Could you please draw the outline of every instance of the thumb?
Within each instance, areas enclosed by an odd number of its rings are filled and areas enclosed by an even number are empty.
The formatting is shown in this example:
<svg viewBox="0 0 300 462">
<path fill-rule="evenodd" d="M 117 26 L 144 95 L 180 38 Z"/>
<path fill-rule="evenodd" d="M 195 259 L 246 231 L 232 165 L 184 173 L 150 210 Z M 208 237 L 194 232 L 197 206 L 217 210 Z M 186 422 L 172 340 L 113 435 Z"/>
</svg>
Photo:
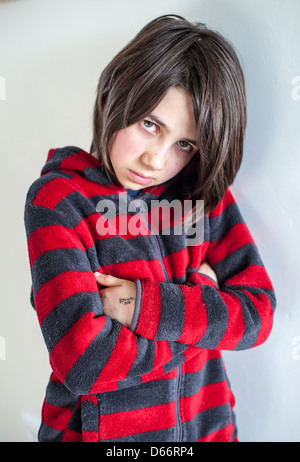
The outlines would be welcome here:
<svg viewBox="0 0 300 462">
<path fill-rule="evenodd" d="M 97 281 L 100 284 L 108 287 L 120 285 L 121 281 L 122 280 L 118 278 L 107 274 L 103 274 L 98 272 L 95 272 L 94 274 Z"/>
</svg>

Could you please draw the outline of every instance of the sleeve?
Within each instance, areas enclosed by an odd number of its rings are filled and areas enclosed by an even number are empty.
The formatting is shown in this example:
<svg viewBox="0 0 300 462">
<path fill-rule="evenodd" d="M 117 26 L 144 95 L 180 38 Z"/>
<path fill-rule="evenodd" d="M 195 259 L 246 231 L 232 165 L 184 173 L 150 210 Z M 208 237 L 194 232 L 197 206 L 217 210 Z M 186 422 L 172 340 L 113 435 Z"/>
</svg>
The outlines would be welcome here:
<svg viewBox="0 0 300 462">
<path fill-rule="evenodd" d="M 274 290 L 253 239 L 243 219 L 231 192 L 227 190 L 224 198 L 209 217 L 209 242 L 205 258 L 217 275 L 219 286 L 210 278 L 196 271 L 190 274 L 186 284 L 163 283 L 147 279 L 141 279 L 137 282 L 138 294 L 140 302 L 134 317 L 135 323 L 133 329 L 136 334 L 152 340 L 161 340 L 176 341 L 206 349 L 237 350 L 252 348 L 264 342 L 270 334 L 276 302 Z"/>
<path fill-rule="evenodd" d="M 195 355 L 195 349 L 179 343 L 164 341 L 153 341 L 138 336 L 111 318 L 103 315 L 101 300 L 91 264 L 81 238 L 74 228 L 68 226 L 67 216 L 62 212 L 31 204 L 26 207 L 24 220 L 28 242 L 28 250 L 32 281 L 31 301 L 36 311 L 48 352 L 51 366 L 57 378 L 75 395 L 94 393 L 116 389 L 117 382 L 122 381 L 122 387 L 131 386 L 149 380 L 155 373 L 168 372 L 184 361 L 185 355 Z"/>
</svg>

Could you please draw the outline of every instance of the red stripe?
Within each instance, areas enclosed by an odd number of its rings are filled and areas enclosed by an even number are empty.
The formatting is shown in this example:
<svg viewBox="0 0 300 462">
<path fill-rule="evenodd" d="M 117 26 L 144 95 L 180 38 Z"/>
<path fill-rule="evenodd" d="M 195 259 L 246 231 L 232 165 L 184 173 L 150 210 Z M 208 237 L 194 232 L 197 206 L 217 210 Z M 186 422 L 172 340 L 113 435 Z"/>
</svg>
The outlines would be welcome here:
<svg viewBox="0 0 300 462">
<path fill-rule="evenodd" d="M 62 442 L 82 442 L 82 434 L 70 429 L 66 428 L 64 432 L 64 436 L 62 440 Z"/>
<path fill-rule="evenodd" d="M 77 191 L 76 185 L 71 181 L 60 178 L 54 178 L 46 183 L 38 192 L 32 202 L 32 205 L 42 206 L 50 209 L 54 209 L 57 204 L 65 197 L 74 192 Z"/>
<path fill-rule="evenodd" d="M 188 246 L 185 250 L 186 253 L 187 251 L 189 262 L 189 266 L 192 268 L 198 269 L 199 268 L 201 263 L 206 259 L 206 254 L 210 244 L 209 241 L 204 241 L 201 245 L 195 246 Z"/>
<path fill-rule="evenodd" d="M 72 164 L 72 170 L 83 171 L 85 168 L 90 167 L 99 167 L 100 165 L 99 161 L 96 158 L 82 150 L 78 152 L 73 154 L 71 157 L 71 161 L 70 161 L 70 157 L 63 159 L 62 160 L 60 164 L 60 169 L 66 170 L 70 169 L 70 163 Z"/>
<path fill-rule="evenodd" d="M 42 417 L 43 423 L 58 431 L 62 431 L 66 428 L 73 413 L 73 411 L 67 408 L 63 407 L 56 406 L 49 404 L 45 401 L 43 406 Z"/>
<path fill-rule="evenodd" d="M 191 273 L 188 279 L 188 282 L 192 284 L 197 284 L 215 287 L 216 289 L 216 284 L 211 278 L 206 276 L 206 275 L 196 272 L 192 272 L 194 273 Z"/>
<path fill-rule="evenodd" d="M 116 263 L 109 265 L 103 265 L 100 270 L 105 274 L 109 274 L 119 278 L 123 278 L 129 280 L 134 281 L 137 279 L 152 278 L 157 281 L 163 281 L 164 279 L 160 262 L 157 260 L 150 260 L 136 259 L 138 260 L 123 262 Z"/>
<path fill-rule="evenodd" d="M 91 248 L 95 245 L 95 241 L 99 240 L 100 238 L 96 230 L 96 225 L 99 214 L 95 212 L 95 213 L 91 214 L 86 217 L 82 218 L 82 220 L 78 223 L 74 229 L 77 234 L 78 243 L 82 241 L 86 249 Z"/>
<path fill-rule="evenodd" d="M 53 348 L 50 355 L 50 363 L 58 377 L 63 381 L 69 371 L 84 352 L 89 345 L 99 333 L 103 327 L 107 319 L 103 316 L 94 318 L 94 312 L 90 312 L 81 316 L 81 317 L 66 333 L 56 344 Z"/>
<path fill-rule="evenodd" d="M 181 336 L 178 340 L 180 342 L 190 344 L 194 344 L 198 342 L 202 337 L 205 333 L 207 326 L 208 320 L 206 308 L 201 295 L 201 287 L 199 286 L 189 287 L 191 286 L 180 285 L 181 290 L 184 298 L 185 313 L 184 314 L 184 323 Z M 195 320 L 198 322 L 195 325 Z"/>
<path fill-rule="evenodd" d="M 273 290 L 272 284 L 268 276 L 264 267 L 259 265 L 250 265 L 238 274 L 233 276 L 225 282 L 226 284 L 237 285 L 253 287 L 258 287 L 264 289 Z"/>
<path fill-rule="evenodd" d="M 230 400 L 229 400 L 231 409 L 232 411 L 235 405 L 235 397 L 231 390 L 230 391 Z"/>
<path fill-rule="evenodd" d="M 98 431 L 82 431 L 82 438 L 83 442 L 91 443 L 94 442 L 98 442 L 99 440 L 99 435 Z"/>
<path fill-rule="evenodd" d="M 214 265 L 245 245 L 254 242 L 250 234 L 246 225 L 241 223 L 235 225 L 226 233 L 221 238 L 221 239 L 210 244 L 207 255 L 210 265 Z"/>
<path fill-rule="evenodd" d="M 94 274 L 90 271 L 86 272 L 74 271 L 69 271 L 58 275 L 42 285 L 35 296 L 35 305 L 40 323 L 41 325 L 45 318 L 59 303 L 77 293 L 92 292 L 98 293 L 98 286 Z"/>
<path fill-rule="evenodd" d="M 116 381 L 121 381 L 125 379 L 136 358 L 137 350 L 136 338 L 129 330 L 122 326 L 112 352 L 106 364 L 102 369 L 100 374 L 91 389 L 89 393 L 98 393 L 97 383 Z"/>
<path fill-rule="evenodd" d="M 163 365 L 168 363 L 172 358 L 172 352 L 169 345 L 168 341 L 155 341 L 155 356 L 153 366 L 153 370 L 150 372 L 141 376 L 142 382 L 143 383 L 147 382 L 151 380 L 159 380 L 172 378 L 177 376 L 177 372 L 171 371 L 171 375 L 165 374 Z"/>
<path fill-rule="evenodd" d="M 83 251 L 86 250 L 79 240 L 77 235 L 73 229 L 68 229 L 66 233 L 66 228 L 60 225 L 48 225 L 50 226 L 41 227 L 33 231 L 30 235 L 28 241 L 28 249 L 30 262 L 30 266 L 32 266 L 35 260 L 43 254 L 48 251 L 56 249 L 66 249 L 77 248 Z"/>
<path fill-rule="evenodd" d="M 242 338 L 244 334 L 245 328 L 245 324 L 240 300 L 233 294 L 228 295 L 226 292 L 220 292 L 219 294 L 226 305 L 228 316 L 227 328 L 222 338 L 217 347 L 219 350 L 234 349 Z"/>
<path fill-rule="evenodd" d="M 88 198 L 92 197 L 96 195 L 105 196 L 116 193 L 120 188 L 115 187 L 110 189 L 102 185 L 95 183 L 91 183 L 91 181 L 83 178 L 78 175 L 72 169 L 71 173 L 75 176 L 71 179 L 65 178 L 54 178 L 50 180 L 44 185 L 40 189 L 32 202 L 32 205 L 42 206 L 52 210 L 54 210 L 60 201 L 72 193 L 79 193 L 83 195 L 83 197 Z M 88 164 L 87 167 L 91 167 Z"/>
<path fill-rule="evenodd" d="M 230 442 L 232 438 L 233 433 L 235 429 L 231 421 L 231 423 L 230 424 L 223 428 L 203 437 L 196 441 L 199 442 L 208 442 L 206 443 L 213 442 Z"/>
<path fill-rule="evenodd" d="M 118 381 L 110 381 L 112 382 L 102 383 L 97 382 L 97 386 L 96 387 L 95 383 L 93 387 L 96 389 L 97 387 L 97 392 L 95 393 L 104 393 L 108 392 L 115 391 L 118 389 Z"/>
<path fill-rule="evenodd" d="M 113 223 L 113 219 L 109 220 L 102 216 L 97 212 L 94 213 L 84 218 L 76 225 L 75 229 L 77 233 L 84 242 L 86 248 L 92 247 L 95 245 L 95 241 L 98 241 L 104 239 L 108 239 L 111 237 L 121 235 L 123 239 L 127 240 L 135 238 L 136 236 L 129 233 L 125 234 L 122 234 L 123 230 L 129 230 L 129 223 L 132 217 L 129 215 L 123 215 L 115 217 L 117 222 Z M 139 232 L 137 235 L 149 235 L 150 231 L 142 224 L 143 232 Z M 102 232 L 101 221 L 105 224 L 102 226 L 110 226 L 107 234 L 103 234 Z"/>
<path fill-rule="evenodd" d="M 212 219 L 213 218 L 216 217 L 222 214 L 227 207 L 233 203 L 235 203 L 235 201 L 231 192 L 228 188 L 227 190 L 224 197 L 214 210 L 212 211 L 210 215 Z"/>
<path fill-rule="evenodd" d="M 161 300 L 159 283 L 155 281 L 148 279 L 144 279 L 141 281 L 142 287 L 142 293 L 140 321 L 135 332 L 138 336 L 141 331 L 143 336 L 151 340 L 155 339 L 159 323 L 160 318 L 160 314 Z"/>
<path fill-rule="evenodd" d="M 106 440 L 124 437 L 135 434 L 162 430 L 164 429 L 171 428 L 176 425 L 176 402 L 140 409 L 99 416 L 99 424 L 100 440 Z"/>
<path fill-rule="evenodd" d="M 189 256 L 185 249 L 170 254 L 164 257 L 163 261 L 169 277 L 170 279 L 184 277 L 186 274 L 187 267 L 190 265 L 190 261 Z"/>
<path fill-rule="evenodd" d="M 184 422 L 192 420 L 198 413 L 219 406 L 226 404 L 230 401 L 230 395 L 227 381 L 223 381 L 215 384 L 211 384 L 203 386 L 196 394 L 188 397 L 184 397 L 180 398 L 180 405 L 182 412 L 182 421 Z"/>
<path fill-rule="evenodd" d="M 125 239 L 130 239 L 134 238 L 138 236 L 150 236 L 150 231 L 147 225 L 140 214 L 130 215 L 123 215 L 117 216 L 115 211 L 112 218 L 107 218 L 106 216 L 99 213 L 97 220 L 96 227 L 98 238 L 102 239 L 120 235 Z M 111 210 L 114 211 L 114 208 Z"/>
<path fill-rule="evenodd" d="M 197 354 L 188 361 L 183 364 L 183 371 L 184 373 L 188 373 L 197 372 L 203 369 L 207 362 L 208 361 L 212 359 L 216 359 L 221 357 L 221 352 L 217 350 L 209 350 L 201 349 L 197 348 L 198 354 Z"/>
<path fill-rule="evenodd" d="M 78 190 L 84 197 L 89 198 L 95 195 L 106 196 L 113 194 L 119 193 L 121 195 L 127 193 L 123 189 L 118 186 L 111 185 L 111 187 L 109 188 L 101 184 L 92 182 L 88 179 L 81 177 L 83 176 L 76 175 L 71 181 L 77 185 L 76 190 Z M 71 169 L 72 174 L 77 173 L 72 170 Z M 86 167 L 91 167 L 90 165 L 86 165 Z"/>
</svg>

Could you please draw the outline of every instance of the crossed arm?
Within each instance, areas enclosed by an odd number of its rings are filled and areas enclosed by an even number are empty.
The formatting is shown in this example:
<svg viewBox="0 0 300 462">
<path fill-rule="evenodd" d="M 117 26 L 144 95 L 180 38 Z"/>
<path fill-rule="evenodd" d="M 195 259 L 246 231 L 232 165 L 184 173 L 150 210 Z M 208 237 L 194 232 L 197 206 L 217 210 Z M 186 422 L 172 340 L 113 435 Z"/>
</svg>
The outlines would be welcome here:
<svg viewBox="0 0 300 462">
<path fill-rule="evenodd" d="M 113 276 L 96 272 L 95 275 L 97 283 L 101 286 L 99 292 L 102 302 L 104 315 L 116 320 L 126 327 L 130 329 L 135 308 L 136 294 L 136 283 L 125 279 L 121 279 Z M 217 276 L 207 262 L 203 262 L 199 267 L 198 272 L 206 275 L 212 278 L 217 284 Z"/>
<path fill-rule="evenodd" d="M 76 395 L 114 390 L 117 382 L 124 381 L 124 387 L 140 382 L 140 376 L 147 380 L 147 374 L 164 368 L 164 372 L 171 370 L 185 357 L 196 354 L 198 349 L 240 349 L 251 348 L 264 342 L 270 333 L 276 301 L 272 286 L 250 234 L 229 192 L 210 217 L 210 239 L 205 259 L 217 275 L 218 283 L 213 282 L 215 275 L 206 263 L 190 274 L 186 284 L 163 283 L 146 277 L 135 282 L 104 275 L 95 278 L 83 241 L 72 221 L 58 209 L 47 208 L 43 205 L 27 203 L 25 221 L 32 278 L 32 303 L 36 310 L 49 353 L 50 363 L 57 378 Z M 138 309 L 135 314 L 135 304 Z"/>
</svg>

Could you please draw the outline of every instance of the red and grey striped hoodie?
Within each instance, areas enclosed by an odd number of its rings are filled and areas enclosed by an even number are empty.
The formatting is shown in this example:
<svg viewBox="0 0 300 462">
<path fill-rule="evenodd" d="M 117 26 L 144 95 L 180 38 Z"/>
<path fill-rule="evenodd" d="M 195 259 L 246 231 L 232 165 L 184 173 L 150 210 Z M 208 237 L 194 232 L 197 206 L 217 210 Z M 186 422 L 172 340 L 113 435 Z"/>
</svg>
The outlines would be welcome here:
<svg viewBox="0 0 300 462">
<path fill-rule="evenodd" d="M 35 308 L 49 355 L 52 371 L 43 405 L 39 441 L 134 442 L 228 442 L 237 440 L 233 395 L 228 381 L 221 354 L 222 350 L 243 350 L 262 344 L 270 334 L 276 301 L 273 288 L 252 237 L 229 190 L 216 208 L 204 216 L 204 235 L 201 243 L 188 246 L 186 234 L 142 232 L 128 233 L 99 233 L 99 220 L 106 216 L 99 213 L 99 201 L 112 201 L 116 206 L 116 219 L 121 224 L 133 217 L 139 207 L 132 207 L 133 212 L 119 207 L 120 197 L 127 197 L 128 204 L 138 200 L 150 205 L 151 201 L 164 198 L 170 201 L 177 197 L 180 185 L 188 183 L 189 178 L 143 189 L 137 197 L 130 196 L 124 188 L 111 184 L 96 158 L 76 146 L 50 150 L 40 177 L 31 185 L 26 198 L 25 223 L 32 280 L 31 302 Z M 104 315 L 95 276 L 96 271 L 137 282 L 137 294 L 134 319 L 130 329 Z M 196 272 L 205 259 L 215 271 L 219 285 L 206 275 Z"/>
</svg>

